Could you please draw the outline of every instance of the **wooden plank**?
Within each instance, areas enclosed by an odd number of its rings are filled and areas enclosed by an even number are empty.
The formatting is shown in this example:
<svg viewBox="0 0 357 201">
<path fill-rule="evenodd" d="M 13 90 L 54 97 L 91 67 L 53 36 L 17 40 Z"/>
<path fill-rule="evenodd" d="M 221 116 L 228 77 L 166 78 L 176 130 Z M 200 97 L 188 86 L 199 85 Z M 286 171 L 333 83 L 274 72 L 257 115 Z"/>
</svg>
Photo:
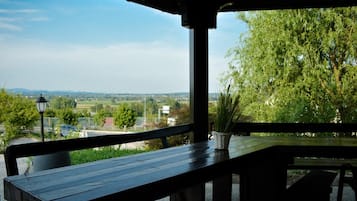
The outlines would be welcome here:
<svg viewBox="0 0 357 201">
<path fill-rule="evenodd" d="M 294 158 L 294 162 L 287 167 L 290 169 L 316 169 L 335 170 L 340 170 L 344 165 L 349 164 L 352 166 L 357 167 L 357 160 L 350 159 L 346 159 L 320 158 L 300 158 L 296 157 L 298 158 Z"/>
</svg>

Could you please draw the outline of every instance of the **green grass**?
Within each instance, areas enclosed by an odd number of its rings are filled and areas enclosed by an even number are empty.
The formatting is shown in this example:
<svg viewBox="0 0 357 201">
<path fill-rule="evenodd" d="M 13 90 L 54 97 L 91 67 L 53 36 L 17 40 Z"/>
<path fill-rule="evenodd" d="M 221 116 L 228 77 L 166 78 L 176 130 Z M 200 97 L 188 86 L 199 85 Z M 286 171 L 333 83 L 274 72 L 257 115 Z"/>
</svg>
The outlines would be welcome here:
<svg viewBox="0 0 357 201">
<path fill-rule="evenodd" d="M 99 160 L 111 158 L 116 157 L 126 156 L 141 153 L 149 151 L 147 150 L 138 150 L 140 149 L 134 150 L 125 150 L 115 149 L 111 147 L 105 147 L 98 150 L 90 149 L 81 150 L 77 151 L 74 151 L 70 153 L 71 160 L 71 164 L 73 165 L 85 163 Z"/>
</svg>

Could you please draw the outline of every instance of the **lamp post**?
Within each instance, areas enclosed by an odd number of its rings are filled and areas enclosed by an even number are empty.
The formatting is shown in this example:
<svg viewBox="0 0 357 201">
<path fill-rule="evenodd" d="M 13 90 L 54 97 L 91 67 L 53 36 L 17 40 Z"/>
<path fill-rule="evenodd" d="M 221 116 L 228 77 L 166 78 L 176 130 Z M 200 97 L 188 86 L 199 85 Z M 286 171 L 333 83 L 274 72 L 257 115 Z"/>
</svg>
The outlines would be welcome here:
<svg viewBox="0 0 357 201">
<path fill-rule="evenodd" d="M 36 100 L 36 104 L 38 112 L 40 113 L 41 119 L 41 132 L 42 142 L 44 142 L 44 128 L 43 113 L 45 112 L 47 103 L 48 102 L 42 95 L 42 93 L 39 98 Z"/>
</svg>

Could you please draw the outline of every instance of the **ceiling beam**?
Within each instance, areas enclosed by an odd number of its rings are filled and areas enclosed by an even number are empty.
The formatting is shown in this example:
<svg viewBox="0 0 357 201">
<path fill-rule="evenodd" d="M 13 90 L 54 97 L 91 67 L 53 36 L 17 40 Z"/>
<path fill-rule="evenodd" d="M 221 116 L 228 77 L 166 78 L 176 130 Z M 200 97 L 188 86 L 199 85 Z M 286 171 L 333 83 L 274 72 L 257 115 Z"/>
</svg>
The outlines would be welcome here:
<svg viewBox="0 0 357 201">
<path fill-rule="evenodd" d="M 137 3 L 142 5 L 160 10 L 168 13 L 181 15 L 185 13 L 189 4 L 195 4 L 200 5 L 200 11 L 204 11 L 208 7 L 212 5 L 216 6 L 216 11 L 219 12 L 244 11 L 255 10 L 264 10 L 287 9 L 312 8 L 346 7 L 353 6 L 357 6 L 357 0 L 203 0 L 149 0 L 128 0 L 128 1 Z"/>
</svg>

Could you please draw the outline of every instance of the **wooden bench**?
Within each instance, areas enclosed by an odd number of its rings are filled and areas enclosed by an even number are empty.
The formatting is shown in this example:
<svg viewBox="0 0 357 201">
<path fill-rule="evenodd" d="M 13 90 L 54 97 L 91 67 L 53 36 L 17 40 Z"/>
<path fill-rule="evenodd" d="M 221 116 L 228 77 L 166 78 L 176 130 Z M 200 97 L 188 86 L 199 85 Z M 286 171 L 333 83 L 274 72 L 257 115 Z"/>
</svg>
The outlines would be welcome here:
<svg viewBox="0 0 357 201">
<path fill-rule="evenodd" d="M 338 186 L 337 201 L 342 201 L 343 191 L 344 184 L 347 184 L 351 186 L 354 191 L 356 190 L 356 174 L 357 160 L 343 159 L 320 158 L 305 158 L 295 157 L 293 163 L 288 165 L 289 170 L 290 169 L 297 169 L 320 170 L 336 170 L 340 173 Z M 346 176 L 346 171 L 350 171 L 353 173 L 352 176 Z M 310 176 L 309 174 L 310 179 L 312 178 L 311 174 Z M 356 192 L 355 194 L 356 198 L 357 198 Z"/>
</svg>

